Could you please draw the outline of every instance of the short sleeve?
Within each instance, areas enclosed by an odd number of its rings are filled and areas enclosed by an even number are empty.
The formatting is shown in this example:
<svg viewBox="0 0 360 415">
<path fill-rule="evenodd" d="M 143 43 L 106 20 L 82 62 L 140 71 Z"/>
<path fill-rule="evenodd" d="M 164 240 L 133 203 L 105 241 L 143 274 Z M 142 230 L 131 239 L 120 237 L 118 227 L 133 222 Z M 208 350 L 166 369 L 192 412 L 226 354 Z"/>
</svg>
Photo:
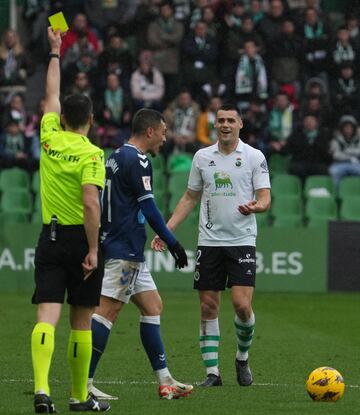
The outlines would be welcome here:
<svg viewBox="0 0 360 415">
<path fill-rule="evenodd" d="M 82 175 L 81 182 L 82 185 L 88 184 L 92 184 L 97 186 L 102 189 L 104 188 L 105 176 L 104 151 L 98 148 L 97 151 L 95 151 L 86 158 L 82 171 Z"/>
<path fill-rule="evenodd" d="M 137 153 L 136 158 L 132 158 L 129 170 L 129 176 L 130 184 L 133 190 L 138 202 L 140 202 L 148 198 L 153 198 L 152 183 L 152 168 L 150 162 L 144 154 Z"/>
<path fill-rule="evenodd" d="M 271 188 L 270 182 L 269 171 L 266 159 L 262 152 L 257 150 L 255 153 L 254 157 L 253 180 L 253 186 L 255 190 L 266 188 Z"/>
<path fill-rule="evenodd" d="M 200 171 L 199 166 L 199 153 L 196 153 L 192 161 L 192 165 L 189 177 L 188 184 L 188 188 L 194 191 L 202 191 L 203 187 L 203 182 Z"/>
<path fill-rule="evenodd" d="M 44 114 L 41 120 L 40 135 L 40 141 L 41 143 L 49 139 L 50 136 L 55 132 L 62 130 L 60 123 L 60 117 L 58 113 L 53 112 L 49 112 L 49 113 Z"/>
</svg>

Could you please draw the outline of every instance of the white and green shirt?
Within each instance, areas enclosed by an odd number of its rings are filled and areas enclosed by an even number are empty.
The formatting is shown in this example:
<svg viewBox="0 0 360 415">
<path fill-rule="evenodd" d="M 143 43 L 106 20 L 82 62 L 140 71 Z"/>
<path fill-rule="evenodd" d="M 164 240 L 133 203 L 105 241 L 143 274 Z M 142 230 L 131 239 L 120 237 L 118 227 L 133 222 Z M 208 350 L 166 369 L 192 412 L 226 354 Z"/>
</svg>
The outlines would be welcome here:
<svg viewBox="0 0 360 415">
<path fill-rule="evenodd" d="M 265 158 L 262 152 L 246 144 L 240 140 L 235 151 L 227 155 L 220 152 L 217 143 L 213 145 L 199 150 L 194 156 L 188 183 L 188 188 L 194 191 L 202 191 L 199 227 L 199 235 L 198 246 L 241 246 L 246 245 L 255 246 L 257 231 L 255 214 L 244 216 L 238 210 L 239 205 L 245 204 L 254 199 L 256 189 L 270 188 L 269 172 Z"/>
</svg>

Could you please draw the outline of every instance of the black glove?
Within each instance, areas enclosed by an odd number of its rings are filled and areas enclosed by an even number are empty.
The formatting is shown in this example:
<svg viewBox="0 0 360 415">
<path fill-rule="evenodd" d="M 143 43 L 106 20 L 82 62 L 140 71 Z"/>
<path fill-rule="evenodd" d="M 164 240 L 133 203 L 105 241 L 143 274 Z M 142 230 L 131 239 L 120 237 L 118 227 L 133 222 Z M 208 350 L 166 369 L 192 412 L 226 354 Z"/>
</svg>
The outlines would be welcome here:
<svg viewBox="0 0 360 415">
<path fill-rule="evenodd" d="M 175 266 L 180 269 L 183 268 L 188 265 L 188 261 L 186 252 L 182 246 L 179 242 L 176 242 L 173 246 L 169 247 L 168 248 L 172 256 L 174 257 L 175 261 Z"/>
</svg>

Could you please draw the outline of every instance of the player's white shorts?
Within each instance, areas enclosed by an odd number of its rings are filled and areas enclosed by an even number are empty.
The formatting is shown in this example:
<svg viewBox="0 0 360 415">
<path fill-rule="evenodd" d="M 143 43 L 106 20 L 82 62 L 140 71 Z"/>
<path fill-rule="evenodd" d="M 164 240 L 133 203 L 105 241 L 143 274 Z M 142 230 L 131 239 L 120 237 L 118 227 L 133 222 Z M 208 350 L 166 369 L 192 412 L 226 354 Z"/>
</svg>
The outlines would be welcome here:
<svg viewBox="0 0 360 415">
<path fill-rule="evenodd" d="M 132 295 L 146 291 L 157 290 L 151 274 L 145 262 L 134 262 L 118 259 L 110 259 L 105 261 L 105 267 L 101 295 L 113 298 L 122 302 L 128 303 Z"/>
</svg>

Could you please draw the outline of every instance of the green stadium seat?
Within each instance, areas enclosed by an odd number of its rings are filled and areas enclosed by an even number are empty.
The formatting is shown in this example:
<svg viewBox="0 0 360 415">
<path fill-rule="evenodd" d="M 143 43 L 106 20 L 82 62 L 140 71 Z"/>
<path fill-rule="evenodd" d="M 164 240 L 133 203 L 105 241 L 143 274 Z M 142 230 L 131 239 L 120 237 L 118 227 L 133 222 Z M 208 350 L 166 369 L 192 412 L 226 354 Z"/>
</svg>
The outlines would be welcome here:
<svg viewBox="0 0 360 415">
<path fill-rule="evenodd" d="M 277 174 L 287 174 L 289 166 L 290 160 L 289 156 L 276 153 L 273 154 L 269 156 L 269 171 L 272 177 L 273 176 Z"/>
<path fill-rule="evenodd" d="M 305 198 L 314 197 L 334 197 L 335 193 L 333 181 L 331 177 L 326 175 L 313 175 L 308 177 L 305 181 L 304 188 L 304 194 Z"/>
<path fill-rule="evenodd" d="M 178 154 L 172 154 L 169 158 L 167 162 L 167 169 L 170 174 L 174 172 L 189 172 L 191 168 L 193 155 L 191 154 L 185 153 L 182 153 Z"/>
<path fill-rule="evenodd" d="M 306 216 L 309 222 L 309 226 L 315 225 L 317 224 L 326 223 L 331 220 L 337 220 L 337 207 L 334 198 L 328 197 L 311 197 L 307 200 L 305 209 L 306 211 Z"/>
<path fill-rule="evenodd" d="M 189 173 L 188 171 L 184 171 L 182 172 L 174 172 L 170 175 L 168 185 L 168 191 L 169 191 L 171 195 L 175 195 L 180 196 L 184 193 L 187 188 Z"/>
<path fill-rule="evenodd" d="M 282 195 L 291 196 L 296 196 L 300 199 L 302 192 L 302 187 L 300 179 L 296 175 L 283 174 L 279 174 L 274 176 L 272 180 L 272 185 L 271 192 L 274 197 L 275 198 Z"/>
<path fill-rule="evenodd" d="M 40 171 L 38 170 L 33 173 L 33 174 L 31 182 L 31 189 L 35 194 L 39 193 L 40 189 Z"/>
<path fill-rule="evenodd" d="M 271 212 L 272 217 L 278 222 L 282 219 L 288 219 L 294 223 L 302 221 L 303 211 L 302 204 L 302 200 L 297 196 L 293 196 L 281 195 L 276 197 L 275 197 L 272 203 Z"/>
<path fill-rule="evenodd" d="M 3 212 L 20 212 L 26 214 L 30 214 L 32 210 L 32 198 L 30 192 L 26 190 L 22 189 L 15 189 L 11 190 L 7 190 L 3 192 L 1 200 L 1 208 Z"/>
<path fill-rule="evenodd" d="M 344 177 L 340 182 L 338 195 L 340 199 L 345 199 L 352 197 L 359 197 L 360 193 L 360 177 L 348 176 L 349 177 Z"/>
<path fill-rule="evenodd" d="M 27 213 L 11 211 L 9 212 L 0 212 L 0 225 L 7 224 L 29 223 Z"/>
<path fill-rule="evenodd" d="M 352 196 L 347 198 L 343 198 L 340 209 L 340 220 L 360 221 L 360 192 L 357 197 Z"/>
<path fill-rule="evenodd" d="M 0 177 L 0 191 L 4 192 L 9 189 L 24 189 L 28 190 L 30 187 L 30 178 L 28 172 L 22 169 L 18 168 L 9 168 L 11 169 L 6 169 L 1 172 Z"/>
</svg>

